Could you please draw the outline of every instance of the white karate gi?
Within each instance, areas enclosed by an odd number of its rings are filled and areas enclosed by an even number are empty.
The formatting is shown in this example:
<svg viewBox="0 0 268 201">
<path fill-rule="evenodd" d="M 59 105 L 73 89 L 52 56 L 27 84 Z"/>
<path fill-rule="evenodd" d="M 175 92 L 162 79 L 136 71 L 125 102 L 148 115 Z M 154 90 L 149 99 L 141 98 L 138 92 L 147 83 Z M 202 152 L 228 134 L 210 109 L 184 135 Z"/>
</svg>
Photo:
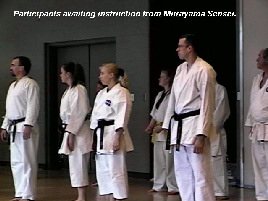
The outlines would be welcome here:
<svg viewBox="0 0 268 201">
<path fill-rule="evenodd" d="M 72 187 L 81 187 L 89 185 L 88 177 L 88 173 L 89 153 L 92 149 L 92 136 L 88 121 L 85 121 L 85 117 L 90 111 L 89 101 L 87 91 L 85 87 L 79 84 L 77 86 L 67 89 L 63 95 L 61 100 L 60 111 L 60 116 L 63 123 L 67 124 L 66 130 L 61 147 L 58 154 L 65 154 L 69 156 L 69 167 L 71 182 Z M 74 151 L 70 151 L 67 145 L 67 143 L 69 132 L 75 135 L 74 147 Z"/>
<path fill-rule="evenodd" d="M 213 180 L 211 171 L 210 146 L 208 138 L 212 138 L 215 137 L 215 129 L 213 125 L 213 116 L 215 96 L 215 80 L 216 74 L 212 67 L 198 56 L 196 60 L 192 65 L 188 72 L 187 67 L 187 61 L 180 65 L 177 69 L 172 88 L 169 102 L 164 122 L 162 127 L 168 129 L 171 116 L 176 112 L 177 114 L 181 114 L 200 109 L 200 114 L 195 116 L 191 116 L 182 120 L 182 131 L 180 151 L 175 151 L 174 160 L 176 180 L 179 188 L 181 197 L 183 201 L 206 201 L 214 200 L 213 184 Z M 195 139 L 197 134 L 202 134 L 206 136 L 205 144 L 203 152 L 204 153 L 198 154 L 193 153 Z M 176 144 L 178 122 L 173 119 L 171 122 L 171 146 Z"/>
<path fill-rule="evenodd" d="M 132 107 L 132 104 L 129 91 L 117 84 L 113 88 L 108 91 L 106 87 L 98 93 L 95 102 L 93 109 L 91 120 L 91 124 L 90 128 L 95 129 L 98 125 L 98 120 L 101 119 L 110 120 L 114 120 L 114 125 L 105 126 L 104 130 L 103 143 L 103 150 L 109 151 L 113 150 L 113 137 L 116 133 L 116 129 L 122 128 L 125 130 L 121 136 L 120 146 L 120 150 L 112 154 L 96 155 L 96 166 L 97 178 L 99 189 L 100 195 L 113 194 L 113 197 L 117 199 L 124 199 L 128 197 L 128 178 L 126 169 L 125 158 L 125 153 L 133 150 L 133 146 L 127 127 L 128 122 Z M 97 151 L 100 151 L 100 129 L 98 129 L 97 136 L 98 136 Z"/>
<path fill-rule="evenodd" d="M 162 191 L 166 186 L 168 190 L 168 192 L 177 192 L 179 191 L 177 185 L 174 170 L 174 155 L 173 150 L 169 151 L 170 150 L 166 150 L 166 133 L 167 132 L 163 131 L 159 133 L 153 133 L 152 140 L 154 144 L 154 180 L 153 189 L 157 191 Z M 162 90 L 161 92 L 159 92 L 155 99 L 155 102 L 152 110 L 150 114 L 155 121 L 158 122 L 163 123 L 163 122 L 168 104 L 170 93 L 167 94 L 160 105 L 158 109 L 156 109 L 156 104 L 160 98 L 163 92 Z"/>
<path fill-rule="evenodd" d="M 226 133 L 224 127 L 224 123 L 230 115 L 230 109 L 229 105 L 228 96 L 225 87 L 217 83 L 216 83 L 215 87 L 216 97 L 215 104 L 216 108 L 214 114 L 213 122 L 216 129 L 217 134 L 217 138 L 211 141 L 211 156 L 214 178 L 214 190 L 215 196 L 229 196 L 229 189 L 227 172 L 226 161 L 226 154 L 227 148 Z"/>
<path fill-rule="evenodd" d="M 253 164 L 255 176 L 255 190 L 257 200 L 268 200 L 268 151 L 267 153 L 268 145 L 268 132 L 267 134 L 268 126 L 268 84 L 267 80 L 262 88 L 260 88 L 260 84 L 262 80 L 262 73 L 256 76 L 253 81 L 250 97 L 250 105 L 245 125 L 253 128 L 252 129 L 250 134 L 250 138 L 252 142 L 252 152 Z"/>
<path fill-rule="evenodd" d="M 11 153 L 11 167 L 14 180 L 15 192 L 15 197 L 21 197 L 24 199 L 29 199 L 34 200 L 36 197 L 37 164 L 37 156 L 39 137 L 39 129 L 37 124 L 37 120 L 39 112 L 39 86 L 34 80 L 25 76 L 17 82 L 12 83 L 9 88 L 6 101 L 6 113 L 5 118 L 1 127 L 6 130 L 10 130 L 11 136 L 11 143 L 10 147 Z M 9 120 L 15 120 L 20 119 L 25 117 L 25 121 L 16 124 L 16 132 L 15 141 L 13 142 L 13 137 L 12 133 L 13 129 L 13 126 L 9 127 Z M 29 140 L 24 140 L 23 137 L 24 125 L 28 125 L 33 126 L 31 136 Z"/>
</svg>

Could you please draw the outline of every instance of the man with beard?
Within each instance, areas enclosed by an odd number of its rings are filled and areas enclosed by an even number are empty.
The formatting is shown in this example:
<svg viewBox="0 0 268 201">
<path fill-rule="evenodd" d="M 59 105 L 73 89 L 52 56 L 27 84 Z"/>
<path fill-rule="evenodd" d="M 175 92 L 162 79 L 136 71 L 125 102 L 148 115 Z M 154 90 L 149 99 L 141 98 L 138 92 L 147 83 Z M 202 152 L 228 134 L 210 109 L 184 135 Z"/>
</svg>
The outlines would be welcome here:
<svg viewBox="0 0 268 201">
<path fill-rule="evenodd" d="M 12 82 L 9 88 L 6 100 L 6 114 L 2 126 L 1 137 L 2 141 L 6 138 L 8 133 L 10 134 L 11 165 L 15 189 L 15 198 L 11 201 L 27 201 L 35 199 L 35 195 L 37 175 L 37 152 L 39 137 L 39 132 L 37 122 L 39 111 L 39 86 L 35 81 L 27 76 L 31 67 L 31 62 L 28 57 L 18 56 L 13 59 L 10 67 L 11 75 L 16 77 L 16 81 Z"/>
</svg>

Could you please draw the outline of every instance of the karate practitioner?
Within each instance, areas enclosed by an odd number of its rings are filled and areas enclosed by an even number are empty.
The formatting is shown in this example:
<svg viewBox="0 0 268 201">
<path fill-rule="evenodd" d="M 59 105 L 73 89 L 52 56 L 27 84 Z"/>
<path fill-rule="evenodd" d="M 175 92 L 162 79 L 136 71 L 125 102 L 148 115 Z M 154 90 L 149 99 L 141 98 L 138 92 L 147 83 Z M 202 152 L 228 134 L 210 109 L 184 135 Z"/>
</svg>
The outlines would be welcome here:
<svg viewBox="0 0 268 201">
<path fill-rule="evenodd" d="M 159 79 L 159 85 L 165 89 L 163 91 L 159 92 L 155 99 L 154 105 L 150 115 L 152 117 L 149 124 L 145 130 L 146 133 L 152 134 L 152 143 L 154 143 L 154 179 L 153 184 L 154 182 L 152 189 L 148 192 L 152 192 L 165 191 L 167 187 L 168 195 L 173 195 L 178 194 L 178 189 L 175 176 L 174 169 L 174 154 L 173 150 L 166 150 L 166 142 L 167 132 L 164 130 L 158 133 L 159 129 L 161 130 L 161 126 L 162 126 L 170 95 L 170 90 L 173 82 L 174 74 L 171 70 L 162 70 Z"/>
<path fill-rule="evenodd" d="M 2 126 L 1 137 L 3 141 L 9 133 L 10 137 L 11 168 L 13 176 L 15 189 L 15 197 L 12 201 L 22 201 L 35 200 L 36 198 L 37 163 L 37 156 L 39 137 L 39 131 L 37 123 L 37 120 L 39 112 L 39 86 L 35 81 L 27 76 L 31 68 L 31 62 L 29 58 L 23 56 L 19 56 L 12 59 L 10 70 L 12 76 L 16 77 L 16 81 L 12 82 L 9 88 L 6 100 L 6 114 Z"/>
<path fill-rule="evenodd" d="M 226 162 L 226 156 L 227 146 L 226 133 L 224 128 L 224 124 L 230 114 L 230 109 L 229 105 L 228 96 L 225 87 L 217 83 L 216 82 L 215 89 L 215 104 L 216 108 L 214 112 L 213 122 L 216 129 L 217 137 L 211 143 L 211 157 L 214 179 L 214 190 L 215 196 L 217 200 L 224 200 L 228 199 L 229 193 L 229 188 L 227 171 Z"/>
<path fill-rule="evenodd" d="M 62 97 L 61 101 L 60 110 L 60 115 L 65 131 L 63 141 L 60 149 L 58 154 L 64 154 L 68 155 L 69 161 L 69 167 L 71 182 L 71 186 L 77 188 L 78 192 L 78 197 L 76 201 L 87 201 L 87 186 L 89 185 L 88 172 L 88 167 L 90 152 L 92 149 L 92 136 L 88 121 L 86 121 L 86 115 L 90 112 L 89 101 L 87 91 L 85 87 L 83 86 L 85 82 L 85 78 L 83 69 L 81 65 L 70 62 L 61 66 L 61 72 L 60 77 L 62 82 L 67 84 L 68 86 Z"/>
<path fill-rule="evenodd" d="M 113 194 L 114 199 L 117 200 L 126 199 L 128 196 L 128 178 L 126 169 L 125 158 L 126 152 L 134 150 L 127 127 L 130 114 L 132 108 L 132 104 L 129 91 L 120 85 L 120 83 L 126 83 L 124 76 L 120 76 L 121 69 L 120 71 L 115 63 L 105 63 L 100 70 L 100 81 L 107 87 L 100 91 L 97 95 L 93 109 L 91 120 L 91 129 L 95 129 L 94 131 L 97 136 L 96 151 L 97 151 L 96 160 L 96 172 L 100 195 Z"/>
<path fill-rule="evenodd" d="M 250 97 L 250 105 L 245 125 L 251 128 L 250 134 L 250 138 L 252 142 L 252 155 L 253 163 L 255 178 L 255 187 L 256 199 L 260 201 L 268 200 L 268 145 L 268 136 L 267 132 L 268 128 L 268 80 L 267 82 L 268 74 L 268 48 L 261 50 L 256 61 L 257 61 L 257 68 L 263 71 L 263 72 L 257 75 L 253 80 Z"/>
<path fill-rule="evenodd" d="M 196 39 L 194 35 L 189 34 L 180 37 L 177 50 L 180 59 L 185 60 L 177 69 L 172 88 L 169 103 L 162 128 L 169 130 L 167 141 L 167 146 L 173 145 L 174 153 L 174 162 L 176 179 L 182 200 L 183 201 L 211 201 L 215 200 L 213 186 L 209 138 L 215 136 L 215 129 L 213 125 L 213 118 L 215 95 L 215 80 L 216 74 L 211 66 L 197 55 L 196 48 Z"/>
</svg>

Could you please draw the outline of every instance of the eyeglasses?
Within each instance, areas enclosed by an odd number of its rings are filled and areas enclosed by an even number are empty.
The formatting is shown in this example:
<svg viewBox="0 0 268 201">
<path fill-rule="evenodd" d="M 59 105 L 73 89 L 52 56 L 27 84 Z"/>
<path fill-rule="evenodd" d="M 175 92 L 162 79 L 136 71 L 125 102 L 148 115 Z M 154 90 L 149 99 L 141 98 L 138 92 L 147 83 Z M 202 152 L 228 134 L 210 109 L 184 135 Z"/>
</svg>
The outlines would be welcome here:
<svg viewBox="0 0 268 201">
<path fill-rule="evenodd" d="M 178 48 L 186 47 L 186 48 L 190 45 L 178 45 Z"/>
<path fill-rule="evenodd" d="M 10 64 L 11 67 L 16 66 L 24 66 L 22 65 Z"/>
</svg>

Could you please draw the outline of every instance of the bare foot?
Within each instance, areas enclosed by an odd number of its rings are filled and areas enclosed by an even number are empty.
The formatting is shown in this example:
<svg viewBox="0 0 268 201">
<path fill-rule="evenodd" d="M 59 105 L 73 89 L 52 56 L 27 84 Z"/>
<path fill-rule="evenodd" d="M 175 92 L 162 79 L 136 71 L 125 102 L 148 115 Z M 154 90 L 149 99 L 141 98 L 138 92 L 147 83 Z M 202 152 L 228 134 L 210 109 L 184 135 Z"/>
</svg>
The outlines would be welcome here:
<svg viewBox="0 0 268 201">
<path fill-rule="evenodd" d="M 156 190 L 152 189 L 151 189 L 147 191 L 149 192 L 147 193 L 151 193 L 158 192 Z"/>
<path fill-rule="evenodd" d="M 98 185 L 99 184 L 97 182 L 90 185 L 93 187 L 99 186 Z"/>
</svg>

